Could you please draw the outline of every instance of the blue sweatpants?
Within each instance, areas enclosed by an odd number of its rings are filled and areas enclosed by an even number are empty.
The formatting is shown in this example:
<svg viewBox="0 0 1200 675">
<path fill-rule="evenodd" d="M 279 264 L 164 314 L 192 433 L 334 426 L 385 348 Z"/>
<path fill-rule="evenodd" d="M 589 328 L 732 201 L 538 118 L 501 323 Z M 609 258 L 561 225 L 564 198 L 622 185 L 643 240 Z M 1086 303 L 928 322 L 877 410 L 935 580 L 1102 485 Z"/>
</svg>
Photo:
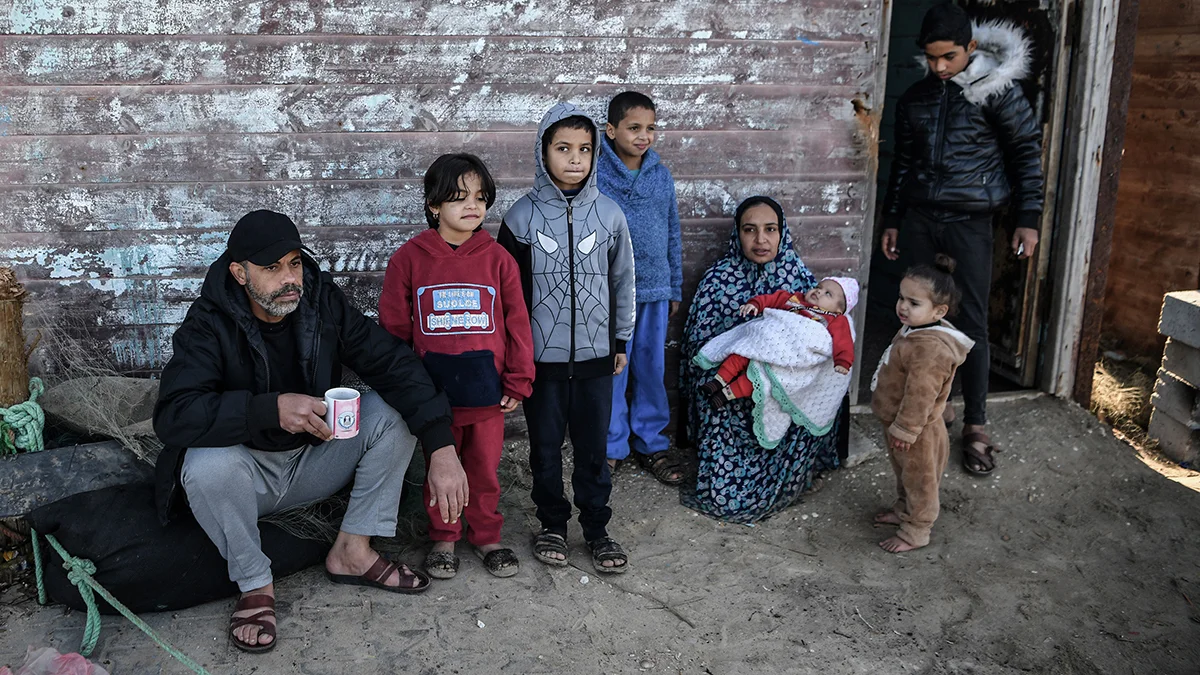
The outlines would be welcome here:
<svg viewBox="0 0 1200 675">
<path fill-rule="evenodd" d="M 646 455 L 668 449 L 669 442 L 663 432 L 671 419 L 664 382 L 665 368 L 665 345 L 670 302 L 664 300 L 637 304 L 635 329 L 632 340 L 626 345 L 630 364 L 621 374 L 613 377 L 613 403 L 607 441 L 607 458 L 621 460 L 629 457 L 631 432 L 635 450 Z M 626 391 L 632 379 L 632 400 L 627 404 Z"/>
</svg>

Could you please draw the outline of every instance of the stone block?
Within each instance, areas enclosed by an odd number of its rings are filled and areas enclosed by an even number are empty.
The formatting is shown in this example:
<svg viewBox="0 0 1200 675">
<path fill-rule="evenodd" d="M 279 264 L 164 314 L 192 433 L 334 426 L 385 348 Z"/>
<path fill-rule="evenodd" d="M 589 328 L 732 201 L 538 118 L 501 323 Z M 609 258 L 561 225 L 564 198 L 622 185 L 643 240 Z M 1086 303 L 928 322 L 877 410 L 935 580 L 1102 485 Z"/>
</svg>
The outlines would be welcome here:
<svg viewBox="0 0 1200 675">
<path fill-rule="evenodd" d="M 1200 348 L 1200 291 L 1175 291 L 1165 295 L 1159 325 L 1159 333 L 1168 337 L 1196 348 Z"/>
<path fill-rule="evenodd" d="M 1179 423 L 1195 427 L 1200 427 L 1200 417 L 1197 410 L 1197 391 L 1187 383 L 1160 368 L 1151 401 L 1155 411 L 1170 416 Z"/>
<path fill-rule="evenodd" d="M 1160 449 L 1169 457 L 1179 463 L 1194 463 L 1200 455 L 1200 432 L 1194 431 L 1187 425 L 1183 424 L 1156 410 L 1152 415 L 1148 430 L 1150 436 L 1158 441 Z"/>
<path fill-rule="evenodd" d="M 1200 389 L 1200 349 L 1188 345 L 1173 339 L 1168 339 L 1164 352 L 1162 367 L 1176 377 L 1186 382 L 1196 389 Z"/>
</svg>

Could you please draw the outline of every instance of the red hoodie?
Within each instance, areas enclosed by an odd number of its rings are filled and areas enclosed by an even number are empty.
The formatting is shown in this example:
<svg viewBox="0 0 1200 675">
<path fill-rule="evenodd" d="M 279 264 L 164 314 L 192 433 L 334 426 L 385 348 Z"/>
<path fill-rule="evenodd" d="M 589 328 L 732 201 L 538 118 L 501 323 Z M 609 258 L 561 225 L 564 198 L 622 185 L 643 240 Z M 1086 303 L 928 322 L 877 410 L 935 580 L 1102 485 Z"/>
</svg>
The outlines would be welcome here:
<svg viewBox="0 0 1200 675">
<path fill-rule="evenodd" d="M 516 260 L 485 231 L 478 231 L 457 249 L 452 249 L 436 230 L 430 228 L 408 241 L 389 259 L 379 306 L 379 321 L 385 329 L 411 344 L 439 386 L 445 390 L 455 408 L 475 408 L 499 406 L 501 394 L 521 401 L 531 394 L 534 371 L 531 328 Z"/>
</svg>

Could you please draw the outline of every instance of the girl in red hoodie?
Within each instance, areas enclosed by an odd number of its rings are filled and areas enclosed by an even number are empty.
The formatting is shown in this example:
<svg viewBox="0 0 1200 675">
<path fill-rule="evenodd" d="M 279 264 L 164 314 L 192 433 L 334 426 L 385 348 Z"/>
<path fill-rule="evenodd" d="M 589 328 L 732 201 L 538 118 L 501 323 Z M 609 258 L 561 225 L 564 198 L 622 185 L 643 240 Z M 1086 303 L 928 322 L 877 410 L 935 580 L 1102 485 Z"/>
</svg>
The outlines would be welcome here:
<svg viewBox="0 0 1200 675">
<path fill-rule="evenodd" d="M 454 411 L 453 431 L 469 486 L 466 506 L 467 538 L 490 573 L 501 578 L 517 574 L 520 565 L 514 552 L 500 544 L 503 518 L 498 511 L 500 489 L 497 472 L 503 449 L 504 417 L 531 393 L 534 370 L 531 327 L 516 261 L 481 227 L 487 211 L 495 201 L 496 187 L 483 161 L 471 154 L 450 154 L 438 157 L 424 176 L 425 216 L 430 228 L 408 241 L 389 259 L 379 306 L 379 319 L 384 328 L 411 344 L 438 386 L 446 392 Z M 463 528 L 458 521 L 444 522 L 436 506 L 430 506 L 431 491 L 427 479 L 425 495 L 433 547 L 424 563 L 427 573 L 442 580 L 454 577 L 460 565 L 454 550 Z"/>
</svg>

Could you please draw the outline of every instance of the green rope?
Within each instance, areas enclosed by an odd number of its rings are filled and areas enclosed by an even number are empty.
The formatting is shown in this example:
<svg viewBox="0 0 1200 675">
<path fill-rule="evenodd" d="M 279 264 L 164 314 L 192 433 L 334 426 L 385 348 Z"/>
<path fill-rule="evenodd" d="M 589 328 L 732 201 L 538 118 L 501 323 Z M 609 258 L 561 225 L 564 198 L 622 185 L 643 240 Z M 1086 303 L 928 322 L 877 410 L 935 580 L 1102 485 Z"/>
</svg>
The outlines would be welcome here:
<svg viewBox="0 0 1200 675">
<path fill-rule="evenodd" d="M 206 670 L 162 638 L 134 613 L 116 599 L 91 576 L 97 570 L 91 561 L 70 556 L 52 534 L 44 537 L 64 561 L 63 566 L 68 572 L 68 580 L 77 587 L 87 608 L 87 616 L 80 654 L 85 657 L 89 656 L 97 643 L 101 626 L 101 617 L 93 592 L 100 596 L 175 659 L 199 675 L 208 675 Z M 46 595 L 44 590 L 42 563 L 35 530 L 31 530 L 36 568 L 36 577 L 39 594 L 39 603 L 46 604 Z"/>
<path fill-rule="evenodd" d="M 44 449 L 43 433 L 44 425 L 44 412 L 35 400 L 44 392 L 44 384 L 40 378 L 34 377 L 29 382 L 30 397 L 27 401 L 5 408 L 0 407 L 0 455 L 16 454 L 20 448 L 31 453 Z"/>
</svg>

